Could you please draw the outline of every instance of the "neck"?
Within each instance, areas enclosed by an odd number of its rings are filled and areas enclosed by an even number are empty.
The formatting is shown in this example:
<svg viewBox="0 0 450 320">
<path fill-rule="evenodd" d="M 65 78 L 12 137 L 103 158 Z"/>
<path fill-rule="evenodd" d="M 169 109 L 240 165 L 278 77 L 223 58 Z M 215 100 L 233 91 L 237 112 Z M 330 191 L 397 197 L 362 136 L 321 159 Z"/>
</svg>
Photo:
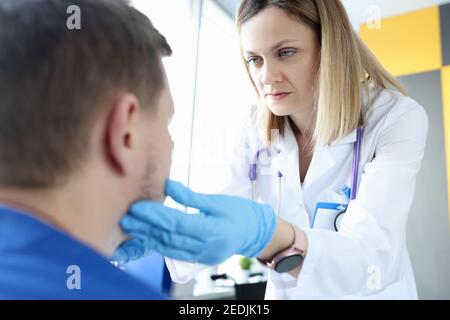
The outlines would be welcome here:
<svg viewBox="0 0 450 320">
<path fill-rule="evenodd" d="M 107 257 L 111 256 L 115 249 L 125 238 L 120 229 L 119 225 L 119 221 L 126 208 L 122 208 L 118 203 L 110 199 L 116 199 L 121 197 L 115 197 L 101 198 L 101 192 L 99 192 L 97 186 L 86 184 L 72 184 L 68 186 L 59 187 L 54 189 L 36 190 L 5 188 L 0 189 L 0 203 L 21 209 L 34 216 L 52 225 L 78 239 Z"/>
<path fill-rule="evenodd" d="M 300 138 L 308 140 L 312 140 L 313 133 L 314 129 L 314 114 L 312 110 L 308 112 L 303 111 L 298 113 L 291 114 L 289 117 L 290 123 L 295 136 L 298 140 Z"/>
</svg>

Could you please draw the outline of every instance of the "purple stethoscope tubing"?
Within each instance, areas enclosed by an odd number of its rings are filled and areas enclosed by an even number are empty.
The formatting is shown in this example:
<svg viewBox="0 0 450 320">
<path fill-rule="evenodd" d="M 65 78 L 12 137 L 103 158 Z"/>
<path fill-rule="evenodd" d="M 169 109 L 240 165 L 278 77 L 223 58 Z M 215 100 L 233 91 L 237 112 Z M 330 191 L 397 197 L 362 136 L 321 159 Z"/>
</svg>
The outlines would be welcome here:
<svg viewBox="0 0 450 320">
<path fill-rule="evenodd" d="M 363 128 L 359 127 L 357 129 L 357 136 L 356 141 L 354 144 L 353 158 L 352 171 L 352 180 L 351 193 L 350 200 L 354 200 L 356 198 L 357 190 L 358 177 L 359 169 L 359 165 L 361 153 L 361 145 L 363 133 Z"/>
<path fill-rule="evenodd" d="M 271 152 L 271 150 L 267 148 L 263 148 L 259 150 L 258 150 L 256 154 L 252 164 L 250 164 L 249 179 L 253 182 L 257 180 L 257 163 L 262 152 L 267 152 L 269 155 Z M 277 175 L 280 179 L 282 176 L 281 172 L 278 171 Z M 274 150 L 278 153 L 280 153 L 280 150 L 276 149 Z"/>
<path fill-rule="evenodd" d="M 363 128 L 359 127 L 357 129 L 357 136 L 356 141 L 354 144 L 353 156 L 352 173 L 352 183 L 351 196 L 350 200 L 354 200 L 356 197 L 357 184 L 359 169 L 358 167 L 359 165 L 361 149 L 361 144 L 363 133 Z M 249 175 L 250 181 L 257 181 L 257 162 L 261 153 L 264 152 L 271 152 L 267 148 L 263 148 L 256 152 L 255 158 L 253 162 L 250 166 Z M 281 172 L 278 172 L 278 178 L 282 177 Z M 275 151 L 278 153 L 281 151 L 277 150 Z"/>
<path fill-rule="evenodd" d="M 253 164 L 250 164 L 249 177 L 251 184 L 252 200 L 255 201 L 255 183 L 257 180 L 257 163 L 259 160 L 260 155 L 262 152 L 266 152 L 270 155 L 272 151 L 273 150 L 271 150 L 267 148 L 263 148 L 259 150 L 258 150 L 253 160 Z M 281 181 L 283 176 L 282 173 L 278 171 L 277 173 L 278 183 L 278 201 L 276 210 L 276 214 L 279 215 L 281 203 Z M 274 148 L 274 150 L 277 154 L 281 153 L 279 149 Z"/>
<path fill-rule="evenodd" d="M 353 150 L 352 176 L 352 183 L 351 190 L 350 201 L 356 199 L 359 167 L 360 158 L 361 152 L 361 145 L 364 128 L 358 127 L 357 130 L 357 135 Z M 339 231 L 340 227 L 340 221 L 347 209 L 347 207 L 335 217 L 334 222 L 334 227 L 335 231 Z"/>
<path fill-rule="evenodd" d="M 356 141 L 354 142 L 353 153 L 352 171 L 351 182 L 351 190 L 350 201 L 356 199 L 359 170 L 359 165 L 361 154 L 361 147 L 364 130 L 362 127 L 358 127 L 356 134 Z M 252 164 L 250 164 L 249 177 L 252 184 L 252 198 L 254 198 L 254 184 L 257 179 L 257 164 L 259 157 L 262 152 L 266 152 L 270 153 L 271 152 L 268 148 L 263 148 L 256 152 L 255 158 Z M 277 176 L 279 179 L 279 200 L 278 207 L 277 211 L 279 211 L 281 194 L 281 178 L 283 177 L 282 173 L 278 171 Z M 280 150 L 274 150 L 279 154 Z M 344 210 L 340 215 L 346 211 Z"/>
</svg>

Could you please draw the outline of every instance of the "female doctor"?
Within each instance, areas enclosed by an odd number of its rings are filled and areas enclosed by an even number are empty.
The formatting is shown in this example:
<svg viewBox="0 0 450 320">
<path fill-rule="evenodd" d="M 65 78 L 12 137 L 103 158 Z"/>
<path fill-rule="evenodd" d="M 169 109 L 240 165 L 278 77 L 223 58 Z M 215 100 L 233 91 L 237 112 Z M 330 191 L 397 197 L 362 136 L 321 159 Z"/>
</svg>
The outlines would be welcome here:
<svg viewBox="0 0 450 320">
<path fill-rule="evenodd" d="M 219 262 L 234 253 L 256 257 L 270 269 L 266 299 L 330 299 L 340 298 L 373 299 L 417 299 L 415 283 L 406 244 L 405 228 L 414 193 L 416 175 L 420 168 L 426 141 L 428 121 L 423 108 L 413 100 L 403 95 L 401 87 L 377 61 L 353 31 L 340 0 L 243 0 L 237 12 L 237 25 L 240 37 L 242 54 L 250 78 L 260 98 L 261 105 L 250 113 L 233 151 L 229 167 L 230 181 L 224 193 L 251 199 L 261 203 L 231 197 L 199 195 L 170 180 L 166 186 L 166 194 L 187 206 L 199 208 L 205 217 L 201 224 L 185 218 L 193 216 L 174 212 L 154 212 L 170 210 L 161 205 L 135 207 L 131 215 L 169 233 L 153 232 L 151 236 L 159 241 L 146 239 L 144 251 L 150 247 L 176 259 L 210 264 Z M 166 259 L 173 279 L 179 282 L 190 280 L 204 265 Z M 124 229 L 133 235 L 133 222 L 123 223 Z"/>
</svg>

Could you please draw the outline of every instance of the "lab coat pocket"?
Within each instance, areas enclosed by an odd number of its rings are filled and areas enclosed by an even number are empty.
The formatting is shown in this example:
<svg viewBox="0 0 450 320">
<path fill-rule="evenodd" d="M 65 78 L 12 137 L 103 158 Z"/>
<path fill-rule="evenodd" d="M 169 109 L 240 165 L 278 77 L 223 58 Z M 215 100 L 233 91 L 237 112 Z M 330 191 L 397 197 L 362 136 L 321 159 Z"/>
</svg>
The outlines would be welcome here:
<svg viewBox="0 0 450 320">
<path fill-rule="evenodd" d="M 338 222 L 347 208 L 348 203 L 348 199 L 343 195 L 334 192 L 330 192 L 323 196 L 324 201 L 317 203 L 314 213 L 313 219 L 311 223 L 311 227 L 316 229 L 320 229 L 331 230 L 336 231 L 336 227 L 338 224 Z"/>
<path fill-rule="evenodd" d="M 312 228 L 319 229 L 336 230 L 337 223 L 335 223 L 340 215 L 346 210 L 347 206 L 348 205 L 336 203 L 323 202 L 317 203 L 317 204 L 312 223 Z"/>
</svg>

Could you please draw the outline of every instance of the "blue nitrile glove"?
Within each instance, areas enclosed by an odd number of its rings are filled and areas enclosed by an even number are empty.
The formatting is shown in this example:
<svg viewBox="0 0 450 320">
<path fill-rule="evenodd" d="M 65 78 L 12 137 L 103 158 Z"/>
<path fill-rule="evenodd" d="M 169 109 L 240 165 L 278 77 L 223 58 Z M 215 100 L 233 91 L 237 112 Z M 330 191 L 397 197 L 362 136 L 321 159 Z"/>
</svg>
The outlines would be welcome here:
<svg viewBox="0 0 450 320">
<path fill-rule="evenodd" d="M 113 260 L 124 263 L 142 257 L 150 251 L 154 250 L 165 256 L 179 260 L 195 262 L 212 265 L 222 262 L 234 254 L 238 254 L 250 257 L 255 257 L 264 249 L 271 240 L 276 226 L 276 217 L 272 207 L 238 197 L 219 195 L 207 195 L 193 192 L 178 182 L 167 180 L 165 188 L 165 193 L 177 202 L 188 207 L 199 209 L 199 214 L 188 214 L 156 202 L 142 201 L 132 205 L 128 213 L 121 221 L 122 229 L 132 238 L 123 243 L 114 254 Z"/>
</svg>

